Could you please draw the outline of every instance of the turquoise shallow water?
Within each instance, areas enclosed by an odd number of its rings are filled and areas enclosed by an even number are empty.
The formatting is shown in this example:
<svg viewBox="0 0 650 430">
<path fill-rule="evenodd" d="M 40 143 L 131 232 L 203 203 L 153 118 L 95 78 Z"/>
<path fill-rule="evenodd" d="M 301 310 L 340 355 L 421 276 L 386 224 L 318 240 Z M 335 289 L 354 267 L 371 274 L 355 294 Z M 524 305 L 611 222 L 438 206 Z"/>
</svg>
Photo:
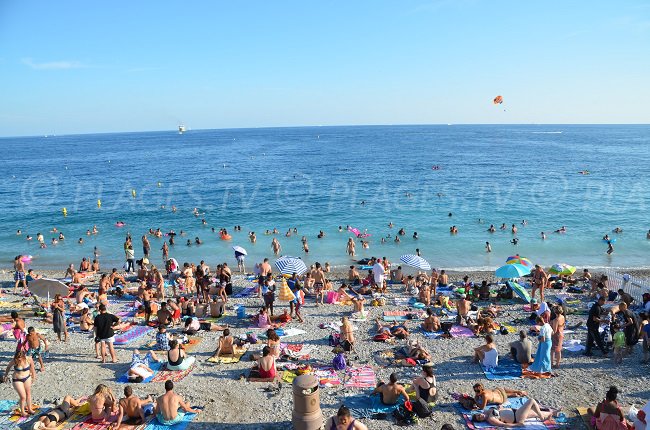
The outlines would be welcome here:
<svg viewBox="0 0 650 430">
<path fill-rule="evenodd" d="M 35 255 L 34 267 L 59 267 L 92 255 L 93 246 L 98 246 L 104 266 L 123 264 L 122 241 L 128 230 L 138 239 L 149 227 L 188 232 L 188 238 L 201 237 L 204 245 L 187 247 L 181 237 L 170 253 L 180 261 L 234 261 L 230 245 L 242 245 L 250 252 L 249 262 L 270 255 L 270 237 L 262 233 L 277 226 L 284 254 L 303 256 L 306 260 L 346 264 L 345 246 L 349 233 L 338 233 L 338 226 L 352 225 L 371 234 L 369 250 L 357 246 L 359 257 L 385 255 L 394 260 L 417 249 L 438 268 L 491 268 L 501 265 L 507 256 L 517 252 L 543 264 L 565 262 L 579 266 L 650 267 L 650 241 L 645 238 L 650 226 L 650 126 L 604 126 L 535 125 L 453 126 L 377 126 L 250 129 L 190 131 L 183 135 L 173 132 L 129 133 L 0 139 L 4 155 L 0 162 L 4 178 L 0 183 L 0 260 L 9 266 L 16 253 Z M 407 231 L 400 244 L 379 244 L 381 236 L 394 235 L 401 226 Z M 24 236 L 44 232 L 48 245 L 46 250 L 26 241 Z M 221 241 L 209 228 L 227 227 L 234 238 L 233 243 Z M 519 245 L 511 245 L 511 230 L 499 231 L 501 223 L 518 225 Z M 53 225 L 66 235 L 66 241 L 56 246 L 49 245 Z M 603 234 L 617 238 L 614 254 L 607 257 Z M 310 254 L 305 257 L 299 240 L 303 234 L 309 238 Z M 248 244 L 247 232 L 258 233 L 257 245 Z M 96 224 L 101 234 L 86 237 L 85 231 Z M 285 238 L 283 232 L 297 226 L 299 235 Z M 151 245 L 159 257 L 160 240 L 154 238 Z M 194 206 L 206 213 L 197 219 L 192 213 Z M 498 228 L 496 234 L 486 232 L 490 222 Z M 451 224 L 459 228 L 457 236 L 448 234 Z M 565 224 L 567 234 L 551 233 Z M 494 252 L 487 254 L 483 246 L 489 241 Z M 623 229 L 622 235 L 610 233 L 616 225 Z M 113 225 L 119 219 L 128 224 L 120 229 Z M 320 229 L 327 233 L 324 239 L 315 238 Z M 540 240 L 541 231 L 547 232 L 548 240 Z M 231 231 L 238 223 L 243 232 Z M 396 225 L 392 230 L 386 226 L 390 220 Z M 170 211 L 171 204 L 178 207 L 176 214 Z M 411 239 L 415 230 L 421 239 Z M 577 173 L 589 169 L 589 176 Z M 69 216 L 60 214 L 65 206 Z M 75 243 L 84 236 L 84 245 Z"/>
</svg>

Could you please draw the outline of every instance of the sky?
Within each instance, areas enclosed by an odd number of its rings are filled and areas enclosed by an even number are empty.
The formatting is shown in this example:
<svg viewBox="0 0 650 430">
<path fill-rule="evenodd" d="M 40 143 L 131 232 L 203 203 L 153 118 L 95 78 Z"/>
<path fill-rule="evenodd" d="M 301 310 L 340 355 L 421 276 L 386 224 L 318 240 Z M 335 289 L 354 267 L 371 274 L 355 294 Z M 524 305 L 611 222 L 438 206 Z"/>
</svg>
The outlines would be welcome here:
<svg viewBox="0 0 650 430">
<path fill-rule="evenodd" d="M 346 1 L 218 1 L 114 0 L 109 2 L 0 0 L 0 136 L 161 130 L 174 129 L 181 123 L 192 129 L 318 125 L 508 123 L 650 123 L 650 1 L 546 1 L 450 0 L 420 1 L 364 0 Z M 491 101 L 501 94 L 505 103 L 496 107 Z"/>
</svg>

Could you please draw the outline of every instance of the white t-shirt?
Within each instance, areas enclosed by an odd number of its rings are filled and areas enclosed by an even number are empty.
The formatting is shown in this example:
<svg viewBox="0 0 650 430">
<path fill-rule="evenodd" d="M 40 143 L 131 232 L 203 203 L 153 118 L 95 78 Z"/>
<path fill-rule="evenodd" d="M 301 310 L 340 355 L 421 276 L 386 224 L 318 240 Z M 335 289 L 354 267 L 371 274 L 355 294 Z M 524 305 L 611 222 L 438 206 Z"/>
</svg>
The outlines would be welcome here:
<svg viewBox="0 0 650 430">
<path fill-rule="evenodd" d="M 536 312 L 537 315 L 540 316 L 544 313 L 550 310 L 547 303 L 548 302 L 542 301 L 540 305 L 540 307 Z"/>
<path fill-rule="evenodd" d="M 498 351 L 495 349 L 491 349 L 487 351 L 486 350 L 483 360 L 482 365 L 488 368 L 496 368 L 498 365 Z"/>
<path fill-rule="evenodd" d="M 383 284 L 385 272 L 383 265 L 381 263 L 377 262 L 373 267 L 372 271 L 373 273 L 373 277 L 376 284 Z"/>
</svg>

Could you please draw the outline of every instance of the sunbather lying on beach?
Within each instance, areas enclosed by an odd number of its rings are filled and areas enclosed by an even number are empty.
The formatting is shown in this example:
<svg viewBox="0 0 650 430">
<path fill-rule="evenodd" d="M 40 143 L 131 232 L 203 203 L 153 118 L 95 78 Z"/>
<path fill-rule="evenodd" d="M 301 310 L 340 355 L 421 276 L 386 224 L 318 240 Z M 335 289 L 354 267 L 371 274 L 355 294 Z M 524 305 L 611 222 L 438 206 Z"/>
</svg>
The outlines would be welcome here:
<svg viewBox="0 0 650 430">
<path fill-rule="evenodd" d="M 68 395 L 66 395 L 61 403 L 57 406 L 49 410 L 41 416 L 38 419 L 31 427 L 32 430 L 54 430 L 64 421 L 70 417 L 81 403 L 81 399 L 76 399 Z"/>
<path fill-rule="evenodd" d="M 480 382 L 472 386 L 475 394 L 474 398 L 479 409 L 484 409 L 489 404 L 496 404 L 500 405 L 506 402 L 509 397 L 520 397 L 527 396 L 527 392 L 518 390 L 513 390 L 501 387 L 498 387 L 494 389 L 486 389 Z"/>
<path fill-rule="evenodd" d="M 553 416 L 555 412 L 547 411 L 543 411 L 535 399 L 530 398 L 519 408 L 505 408 L 501 406 L 489 408 L 482 413 L 477 413 L 471 416 L 473 422 L 485 422 L 494 426 L 501 427 L 512 427 L 523 426 L 525 421 L 530 418 L 537 418 L 543 422 Z"/>
<path fill-rule="evenodd" d="M 388 325 L 383 325 L 380 319 L 378 318 L 376 319 L 377 329 L 377 334 L 385 334 L 391 337 L 395 337 L 399 339 L 405 339 L 409 337 L 409 332 L 405 321 L 401 324 L 394 322 Z"/>
</svg>

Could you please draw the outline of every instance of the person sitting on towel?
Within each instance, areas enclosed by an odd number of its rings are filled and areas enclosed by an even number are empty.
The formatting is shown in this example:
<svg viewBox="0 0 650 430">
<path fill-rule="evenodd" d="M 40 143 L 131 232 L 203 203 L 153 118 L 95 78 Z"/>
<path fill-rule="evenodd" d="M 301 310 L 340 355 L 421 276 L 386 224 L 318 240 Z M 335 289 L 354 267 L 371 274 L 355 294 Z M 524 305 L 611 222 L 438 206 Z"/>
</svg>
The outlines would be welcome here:
<svg viewBox="0 0 650 430">
<path fill-rule="evenodd" d="M 170 349 L 167 353 L 167 361 L 168 359 L 167 368 L 169 370 L 186 370 L 190 368 L 195 362 L 195 358 L 190 356 L 186 355 L 185 351 L 175 338 L 169 342 Z"/>
<path fill-rule="evenodd" d="M 379 393 L 380 399 L 383 405 L 394 405 L 399 402 L 401 396 L 405 400 L 409 398 L 407 393 L 403 386 L 397 383 L 397 376 L 393 372 L 389 377 L 389 383 L 380 382 L 377 386 L 373 391 L 372 394 Z"/>
<path fill-rule="evenodd" d="M 368 427 L 364 424 L 352 418 L 350 411 L 347 407 L 343 405 L 339 409 L 336 416 L 330 417 L 326 423 L 325 429 L 328 430 L 346 429 L 347 430 L 368 430 Z"/>
<path fill-rule="evenodd" d="M 200 411 L 192 408 L 186 403 L 184 401 L 182 397 L 173 392 L 174 384 L 170 379 L 165 382 L 165 387 L 166 393 L 157 399 L 154 413 L 158 422 L 165 426 L 172 426 L 183 421 L 184 419 L 185 413 L 199 413 Z"/>
</svg>

